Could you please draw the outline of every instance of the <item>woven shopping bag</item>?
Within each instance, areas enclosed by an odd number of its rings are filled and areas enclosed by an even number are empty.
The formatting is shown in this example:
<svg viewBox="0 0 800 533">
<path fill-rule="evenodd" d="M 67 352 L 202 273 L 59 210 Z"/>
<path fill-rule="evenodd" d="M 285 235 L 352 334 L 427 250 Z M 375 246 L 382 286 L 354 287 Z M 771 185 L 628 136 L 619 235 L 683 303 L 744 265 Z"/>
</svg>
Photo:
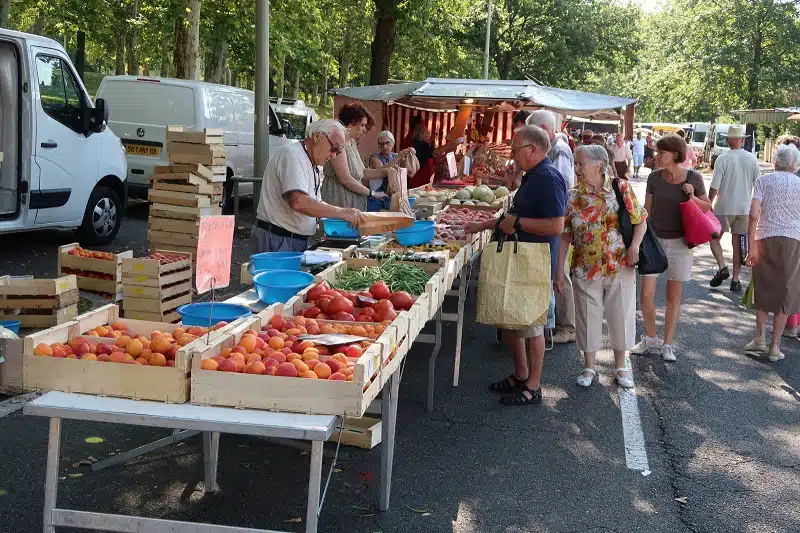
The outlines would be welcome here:
<svg viewBox="0 0 800 533">
<path fill-rule="evenodd" d="M 755 287 L 754 278 L 752 277 L 741 299 L 741 303 L 748 309 L 753 309 L 755 306 Z"/>
<path fill-rule="evenodd" d="M 499 241 L 490 243 L 482 252 L 481 258 L 476 321 L 506 329 L 522 329 L 534 325 L 536 321 L 546 318 L 550 300 L 551 284 L 550 276 L 551 272 L 549 243 L 519 243 L 515 233 L 508 242 L 502 234 Z"/>
</svg>

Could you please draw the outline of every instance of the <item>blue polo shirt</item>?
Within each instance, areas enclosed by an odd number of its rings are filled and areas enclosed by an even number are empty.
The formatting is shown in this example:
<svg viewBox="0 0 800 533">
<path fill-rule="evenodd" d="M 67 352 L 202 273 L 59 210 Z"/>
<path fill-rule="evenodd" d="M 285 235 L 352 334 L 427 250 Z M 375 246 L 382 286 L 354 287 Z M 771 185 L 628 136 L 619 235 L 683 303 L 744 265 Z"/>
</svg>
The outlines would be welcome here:
<svg viewBox="0 0 800 533">
<path fill-rule="evenodd" d="M 539 219 L 564 217 L 566 213 L 567 199 L 567 189 L 565 180 L 547 156 L 539 164 L 527 171 L 523 177 L 521 185 L 514 198 L 510 213 L 522 218 L 532 218 Z M 542 236 L 522 231 L 519 234 L 519 242 L 546 243 L 550 244 L 551 266 L 551 278 L 554 278 L 557 266 L 560 236 Z"/>
</svg>

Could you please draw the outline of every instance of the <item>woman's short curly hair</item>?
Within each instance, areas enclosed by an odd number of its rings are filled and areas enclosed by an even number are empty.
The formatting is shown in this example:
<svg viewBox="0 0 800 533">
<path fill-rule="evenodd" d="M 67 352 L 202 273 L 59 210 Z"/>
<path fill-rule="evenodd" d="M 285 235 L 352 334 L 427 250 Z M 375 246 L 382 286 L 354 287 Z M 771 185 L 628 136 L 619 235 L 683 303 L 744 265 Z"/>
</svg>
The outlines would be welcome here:
<svg viewBox="0 0 800 533">
<path fill-rule="evenodd" d="M 675 154 L 675 162 L 680 163 L 684 161 L 686 157 L 687 145 L 684 138 L 675 134 L 669 134 L 660 138 L 656 143 L 656 149 L 659 151 L 666 151 Z"/>
<path fill-rule="evenodd" d="M 347 104 L 341 107 L 338 114 L 338 118 L 343 125 L 347 127 L 358 123 L 365 118 L 367 119 L 367 130 L 371 130 L 375 126 L 375 121 L 372 115 L 363 105 L 355 103 Z"/>
</svg>

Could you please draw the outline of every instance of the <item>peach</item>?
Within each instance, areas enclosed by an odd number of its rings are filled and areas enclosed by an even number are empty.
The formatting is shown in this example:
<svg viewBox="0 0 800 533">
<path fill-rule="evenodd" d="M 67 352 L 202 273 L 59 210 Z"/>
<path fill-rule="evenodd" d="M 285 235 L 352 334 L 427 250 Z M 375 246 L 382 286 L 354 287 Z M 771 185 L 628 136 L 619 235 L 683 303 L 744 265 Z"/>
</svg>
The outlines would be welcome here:
<svg viewBox="0 0 800 533">
<path fill-rule="evenodd" d="M 314 325 L 312 326 L 308 326 L 307 329 L 308 334 L 315 335 L 316 335 L 320 333 L 320 329 L 318 326 Z"/>
<path fill-rule="evenodd" d="M 86 336 L 91 337 L 100 337 L 100 336 L 95 330 L 91 330 L 85 334 Z"/>
<path fill-rule="evenodd" d="M 331 368 L 328 364 L 324 363 L 319 363 L 312 369 L 317 375 L 320 379 L 328 379 L 332 374 Z"/>
<path fill-rule="evenodd" d="M 276 366 L 267 366 L 264 372 L 264 375 L 276 375 L 277 368 L 277 364 Z"/>
<path fill-rule="evenodd" d="M 310 369 L 312 370 L 321 362 L 317 359 L 311 359 L 313 360 L 305 361 L 304 361 L 309 368 Z"/>
<path fill-rule="evenodd" d="M 114 352 L 109 356 L 109 360 L 110 362 L 119 363 L 123 363 L 125 360 L 125 356 L 128 355 L 121 352 Z"/>
<path fill-rule="evenodd" d="M 294 343 L 297 339 L 298 338 L 294 335 L 287 335 L 284 339 L 285 344 L 290 345 Z"/>
<path fill-rule="evenodd" d="M 346 357 L 359 358 L 362 354 L 362 348 L 356 345 L 350 345 L 352 346 L 348 346 L 345 352 Z"/>
<path fill-rule="evenodd" d="M 108 354 L 101 354 L 97 355 L 97 360 L 101 362 L 106 362 L 110 361 L 110 355 Z"/>
<path fill-rule="evenodd" d="M 306 371 L 309 370 L 309 366 L 305 364 L 302 360 L 296 359 L 291 361 L 292 364 L 294 364 L 298 371 L 298 373 L 301 373 Z"/>
<path fill-rule="evenodd" d="M 255 361 L 247 365 L 246 372 L 252 374 L 256 374 L 260 375 L 263 374 L 267 367 L 260 361 Z"/>
<path fill-rule="evenodd" d="M 88 343 L 84 342 L 84 343 L 79 344 L 73 348 L 73 353 L 76 355 L 82 355 L 85 353 L 90 353 L 90 346 Z M 67 354 L 70 355 L 72 354 Z"/>
<path fill-rule="evenodd" d="M 163 354 L 156 352 L 154 352 L 150 361 L 153 367 L 154 366 L 166 366 L 166 358 Z"/>
<path fill-rule="evenodd" d="M 74 354 L 69 354 L 65 357 L 68 359 L 78 359 L 78 356 Z"/>
<path fill-rule="evenodd" d="M 248 353 L 247 349 L 242 346 L 236 346 L 231 350 L 231 354 L 235 353 L 239 353 L 243 355 L 245 355 Z"/>
<path fill-rule="evenodd" d="M 81 356 L 82 361 L 83 360 L 91 360 L 96 361 L 97 359 L 97 355 L 90 353 L 88 353 Z"/>
<path fill-rule="evenodd" d="M 165 355 L 168 361 L 174 361 L 176 357 L 177 353 L 179 349 L 179 346 L 175 344 L 172 344 L 169 349 Z"/>
<path fill-rule="evenodd" d="M 340 370 L 341 366 L 340 362 L 335 359 L 328 359 L 326 362 L 327 366 L 330 368 L 332 373 L 336 373 Z"/>
<path fill-rule="evenodd" d="M 234 354 L 229 360 L 233 361 L 236 366 L 238 370 L 237 371 L 241 372 L 244 368 L 246 366 L 246 362 L 243 355 L 239 354 Z"/>
<path fill-rule="evenodd" d="M 262 357 L 255 353 L 250 353 L 245 356 L 245 362 L 249 364 L 250 363 L 252 363 L 256 361 L 260 362 Z"/>
<path fill-rule="evenodd" d="M 111 326 L 112 329 L 116 331 L 125 331 L 127 330 L 127 326 L 123 323 L 118 321 L 118 322 L 113 323 Z"/>
<path fill-rule="evenodd" d="M 290 377 L 297 377 L 298 373 L 297 367 L 293 364 L 289 362 L 285 362 L 278 365 L 276 372 L 276 375 Z"/>
<path fill-rule="evenodd" d="M 266 358 L 265 357 L 262 361 L 265 365 L 267 368 L 272 366 L 277 367 L 280 363 L 277 359 L 270 357 Z"/>
<path fill-rule="evenodd" d="M 277 315 L 275 316 L 274 316 L 270 319 L 269 324 L 272 328 L 278 329 L 282 329 L 282 328 L 286 323 L 282 316 Z"/>
<path fill-rule="evenodd" d="M 287 362 L 286 354 L 282 352 L 275 352 L 269 356 L 273 358 L 278 361 L 279 364 L 285 362 Z"/>
<path fill-rule="evenodd" d="M 176 363 L 175 360 L 167 360 L 166 367 L 172 367 L 172 368 L 176 367 Z"/>
<path fill-rule="evenodd" d="M 114 344 L 121 347 L 125 347 L 127 344 L 131 339 L 132 338 L 127 335 L 123 335 L 116 339 L 116 340 Z"/>
<path fill-rule="evenodd" d="M 244 335 L 239 342 L 239 346 L 245 349 L 247 353 L 251 353 L 255 350 L 256 346 L 256 341 L 257 337 L 249 335 Z"/>
<path fill-rule="evenodd" d="M 255 330 L 252 329 L 252 328 L 245 331 L 244 336 L 257 336 L 258 334 L 259 333 Z"/>
<path fill-rule="evenodd" d="M 218 369 L 219 371 L 228 372 L 238 372 L 238 368 L 234 360 L 232 358 L 226 359 L 221 363 L 219 364 Z"/>
<path fill-rule="evenodd" d="M 34 355 L 41 356 L 53 356 L 54 351 L 49 344 L 43 343 L 39 343 L 34 349 Z"/>
<path fill-rule="evenodd" d="M 288 347 L 285 347 L 280 350 L 283 354 L 287 356 L 293 352 L 291 348 L 287 346 Z"/>
<path fill-rule="evenodd" d="M 330 375 L 329 380 L 339 380 L 344 381 L 346 380 L 346 376 L 339 372 L 337 372 Z"/>
<path fill-rule="evenodd" d="M 219 322 L 213 326 L 213 330 L 217 330 L 222 328 L 228 325 L 228 322 L 224 321 L 221 321 Z"/>
<path fill-rule="evenodd" d="M 143 351 L 144 347 L 142 342 L 137 339 L 129 341 L 125 347 L 128 353 L 133 356 L 137 356 Z"/>
<path fill-rule="evenodd" d="M 137 357 L 134 362 L 137 364 L 144 366 L 148 366 L 150 365 L 150 361 L 146 358 L 141 357 Z"/>
<path fill-rule="evenodd" d="M 264 356 L 269 356 L 276 351 L 277 350 L 275 350 L 267 345 L 267 346 L 264 347 L 262 351 Z"/>
<path fill-rule="evenodd" d="M 113 349 L 114 345 L 110 344 L 99 344 L 97 347 L 97 354 L 109 354 L 113 352 Z"/>
<path fill-rule="evenodd" d="M 268 329 L 267 332 L 268 336 L 271 337 L 279 336 L 282 334 L 281 333 L 278 329 L 270 328 L 272 329 Z"/>
<path fill-rule="evenodd" d="M 318 379 L 318 377 L 316 373 L 312 370 L 307 370 L 300 373 L 299 373 L 298 377 L 303 378 Z"/>
<path fill-rule="evenodd" d="M 217 355 L 210 358 L 210 359 L 216 362 L 218 365 L 222 363 L 226 358 L 223 357 L 219 355 Z"/>
<path fill-rule="evenodd" d="M 301 360 L 302 362 L 302 356 L 299 354 L 295 353 L 291 353 L 286 356 L 286 360 L 289 362 L 296 360 Z"/>
<path fill-rule="evenodd" d="M 284 340 L 279 337 L 275 336 L 276 337 L 271 337 L 268 342 L 269 347 L 270 347 L 276 350 L 280 350 L 280 349 L 284 348 Z"/>
<path fill-rule="evenodd" d="M 75 337 L 68 342 L 68 345 L 74 349 L 78 344 L 85 343 L 86 339 L 81 336 L 77 336 L 79 337 Z"/>
<path fill-rule="evenodd" d="M 267 342 L 263 338 L 257 337 L 256 338 L 256 349 L 263 350 L 266 345 L 267 347 Z"/>
<path fill-rule="evenodd" d="M 52 355 L 53 357 L 62 358 L 66 357 L 67 354 L 63 347 L 59 346 L 57 346 L 52 348 Z"/>
<path fill-rule="evenodd" d="M 153 339 L 150 344 L 150 348 L 149 348 L 152 352 L 156 352 L 164 354 L 169 350 L 170 344 L 168 339 L 162 335 Z"/>
</svg>

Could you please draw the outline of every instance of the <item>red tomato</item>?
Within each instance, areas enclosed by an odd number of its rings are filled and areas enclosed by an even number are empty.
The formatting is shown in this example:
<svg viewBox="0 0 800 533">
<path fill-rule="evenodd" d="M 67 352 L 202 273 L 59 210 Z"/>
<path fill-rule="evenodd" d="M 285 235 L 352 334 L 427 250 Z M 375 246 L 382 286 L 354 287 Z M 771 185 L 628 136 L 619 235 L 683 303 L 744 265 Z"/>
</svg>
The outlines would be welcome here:
<svg viewBox="0 0 800 533">
<path fill-rule="evenodd" d="M 369 315 L 363 314 L 358 314 L 355 318 L 357 322 L 371 322 L 374 320 Z"/>
<path fill-rule="evenodd" d="M 321 297 L 316 301 L 316 305 L 320 308 L 323 313 L 328 314 L 329 312 L 329 305 L 332 300 L 333 299 L 328 297 L 325 296 Z"/>
<path fill-rule="evenodd" d="M 376 316 L 376 320 L 379 322 L 389 321 L 393 321 L 397 317 L 397 313 L 393 309 L 389 308 L 378 310 Z"/>
<path fill-rule="evenodd" d="M 304 309 L 302 309 L 298 311 L 295 316 L 299 316 L 303 317 L 307 316 L 305 314 L 306 310 Z"/>
<path fill-rule="evenodd" d="M 307 317 L 308 318 L 316 318 L 321 312 L 320 308 L 315 306 L 313 306 L 306 309 L 303 316 Z"/>
<path fill-rule="evenodd" d="M 409 310 L 414 302 L 413 298 L 405 291 L 399 291 L 391 294 L 390 296 L 390 300 L 395 309 L 400 310 Z"/>
<path fill-rule="evenodd" d="M 318 283 L 307 292 L 306 297 L 306 302 L 312 302 L 316 300 L 324 293 L 330 289 L 330 288 L 327 282 L 323 281 L 323 282 Z"/>
<path fill-rule="evenodd" d="M 336 314 L 342 312 L 350 314 L 354 311 L 355 307 L 352 301 L 344 297 L 340 296 L 341 297 L 334 298 L 330 303 L 326 312 L 328 314 Z"/>
<path fill-rule="evenodd" d="M 359 293 L 358 292 L 358 296 L 372 300 L 376 299 L 371 293 L 367 291 L 363 291 Z M 356 306 L 367 307 L 371 308 L 374 304 L 369 301 L 359 300 Z"/>
<path fill-rule="evenodd" d="M 359 311 L 359 314 L 363 314 L 369 316 L 370 318 L 374 318 L 376 313 L 375 309 L 370 307 L 365 307 Z"/>
<path fill-rule="evenodd" d="M 355 319 L 352 314 L 351 314 L 347 312 L 338 312 L 334 315 L 333 319 L 337 321 L 344 321 L 353 322 L 356 320 Z"/>
<path fill-rule="evenodd" d="M 359 305 L 358 295 L 355 293 L 348 293 L 345 297 L 353 303 L 354 307 L 358 307 Z"/>
<path fill-rule="evenodd" d="M 373 307 L 378 314 L 383 310 L 389 309 L 394 310 L 394 306 L 389 299 L 380 299 Z"/>
<path fill-rule="evenodd" d="M 329 319 L 328 315 L 321 313 L 320 314 L 316 316 L 316 320 L 329 320 Z"/>
<path fill-rule="evenodd" d="M 381 300 L 382 299 L 388 299 L 391 293 L 391 292 L 385 282 L 381 280 L 375 283 L 370 287 L 369 291 L 375 299 Z"/>
</svg>

